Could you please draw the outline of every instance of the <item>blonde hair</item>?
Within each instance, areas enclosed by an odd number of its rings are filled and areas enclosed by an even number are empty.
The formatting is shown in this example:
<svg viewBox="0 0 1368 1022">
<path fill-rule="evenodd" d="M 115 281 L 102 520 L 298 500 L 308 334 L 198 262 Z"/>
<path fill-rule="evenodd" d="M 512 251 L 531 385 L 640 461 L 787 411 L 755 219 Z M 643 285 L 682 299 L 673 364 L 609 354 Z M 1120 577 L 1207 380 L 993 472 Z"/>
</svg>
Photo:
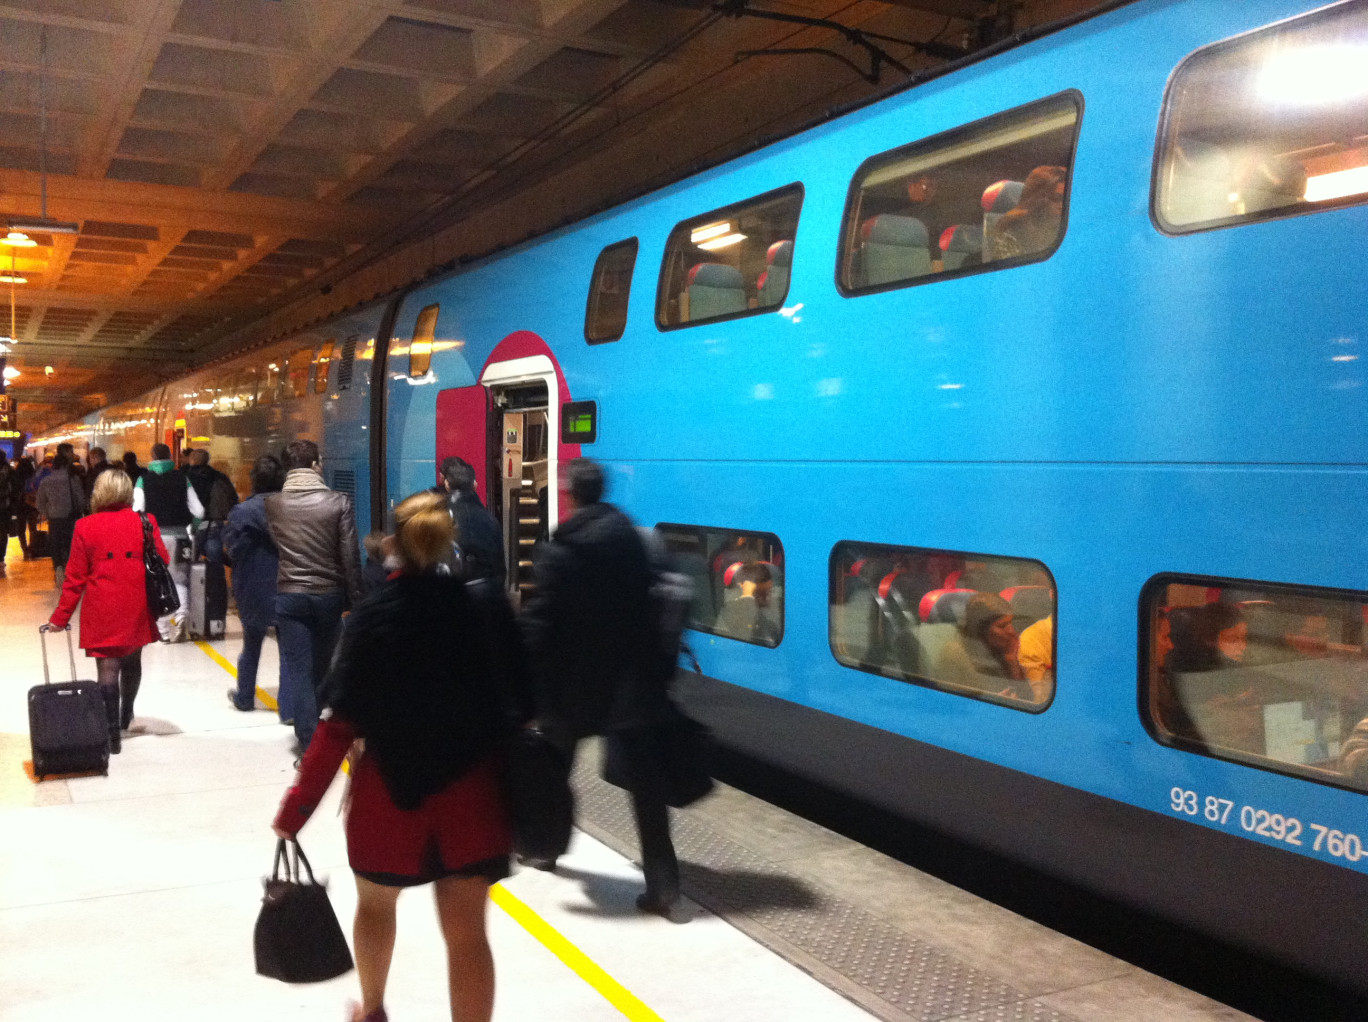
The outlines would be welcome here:
<svg viewBox="0 0 1368 1022">
<path fill-rule="evenodd" d="M 120 469 L 110 468 L 101 473 L 95 481 L 91 497 L 91 511 L 96 512 L 108 507 L 123 505 L 132 505 L 134 486 L 128 475 Z"/>
<path fill-rule="evenodd" d="M 450 556 L 454 536 L 452 519 L 445 498 L 441 495 L 425 491 L 406 498 L 395 511 L 396 532 L 395 536 L 400 558 L 408 571 L 427 571 Z"/>
</svg>

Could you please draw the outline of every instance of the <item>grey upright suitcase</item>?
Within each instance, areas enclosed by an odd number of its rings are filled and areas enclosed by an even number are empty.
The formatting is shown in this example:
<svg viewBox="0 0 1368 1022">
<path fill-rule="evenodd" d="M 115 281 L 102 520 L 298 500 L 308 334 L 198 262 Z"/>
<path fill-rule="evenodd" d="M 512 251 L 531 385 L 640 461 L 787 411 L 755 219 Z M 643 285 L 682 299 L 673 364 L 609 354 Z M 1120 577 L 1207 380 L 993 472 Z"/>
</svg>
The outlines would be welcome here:
<svg viewBox="0 0 1368 1022">
<path fill-rule="evenodd" d="M 45 632 L 40 629 L 45 683 L 28 691 L 28 708 L 34 778 L 41 780 L 46 775 L 96 771 L 107 774 L 110 751 L 108 725 L 104 701 L 96 681 L 77 680 L 70 628 L 66 629 L 72 681 L 51 683 L 46 652 Z"/>
<path fill-rule="evenodd" d="M 187 625 L 192 634 L 203 639 L 223 639 L 226 628 L 227 598 L 226 574 L 223 565 L 200 561 L 190 565 L 189 582 L 189 602 Z"/>
</svg>

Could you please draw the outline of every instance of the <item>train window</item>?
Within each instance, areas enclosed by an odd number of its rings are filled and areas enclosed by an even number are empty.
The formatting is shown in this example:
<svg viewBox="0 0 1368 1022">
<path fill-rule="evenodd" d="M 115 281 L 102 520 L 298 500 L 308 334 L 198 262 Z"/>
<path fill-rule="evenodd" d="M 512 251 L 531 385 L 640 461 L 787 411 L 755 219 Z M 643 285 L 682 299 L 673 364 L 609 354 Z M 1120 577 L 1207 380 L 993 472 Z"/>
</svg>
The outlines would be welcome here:
<svg viewBox="0 0 1368 1022">
<path fill-rule="evenodd" d="M 429 371 L 439 307 L 437 303 L 422 308 L 415 324 L 412 340 L 409 347 L 409 377 L 421 377 Z"/>
<path fill-rule="evenodd" d="M 1275 217 L 1295 215 L 1368 201 L 1368 81 L 1362 70 L 1368 62 L 1368 5 L 1341 4 L 1199 50 L 1178 66 L 1167 91 L 1155 167 L 1152 206 L 1155 221 L 1168 233 L 1185 233 Z"/>
<path fill-rule="evenodd" d="M 1052 575 L 1040 561 L 1025 559 L 843 541 L 833 548 L 829 564 L 829 643 L 837 662 L 849 667 L 1034 712 L 1044 710 L 1055 689 L 1054 625 L 1055 591 Z"/>
<path fill-rule="evenodd" d="M 261 374 L 262 383 L 257 398 L 257 405 L 270 405 L 275 401 L 281 377 L 280 363 L 271 360 Z"/>
<path fill-rule="evenodd" d="M 1042 261 L 1056 250 L 1065 232 L 1070 178 L 1082 109 L 1082 96 L 1071 91 L 874 157 L 862 163 L 852 183 L 843 223 L 838 283 L 844 294 L 859 294 Z"/>
<path fill-rule="evenodd" d="M 656 531 L 683 571 L 690 576 L 695 588 L 689 628 L 768 647 L 778 646 L 784 631 L 784 553 L 778 537 L 771 534 L 663 523 L 656 526 Z"/>
<path fill-rule="evenodd" d="M 335 347 L 335 339 L 329 339 L 323 343 L 316 360 L 314 393 L 325 393 L 327 389 L 331 364 Z"/>
<path fill-rule="evenodd" d="M 638 239 L 632 238 L 606 247 L 600 254 L 595 264 L 586 309 L 585 338 L 590 344 L 618 340 L 623 334 L 626 326 L 629 295 L 638 248 Z"/>
<path fill-rule="evenodd" d="M 305 396 L 308 391 L 310 370 L 313 364 L 314 350 L 311 345 L 295 351 L 289 358 L 287 372 L 289 394 L 296 398 Z"/>
<path fill-rule="evenodd" d="M 1368 618 L 1368 593 L 1164 575 L 1148 582 L 1141 599 L 1142 652 L 1141 708 L 1152 734 L 1162 742 L 1203 754 L 1368 791 L 1368 651 L 1364 650 Z"/>
<path fill-rule="evenodd" d="M 797 227 L 804 193 L 801 184 L 796 184 L 677 224 L 667 240 L 658 287 L 656 321 L 661 330 L 775 310 L 782 305 L 788 291 Z"/>
</svg>

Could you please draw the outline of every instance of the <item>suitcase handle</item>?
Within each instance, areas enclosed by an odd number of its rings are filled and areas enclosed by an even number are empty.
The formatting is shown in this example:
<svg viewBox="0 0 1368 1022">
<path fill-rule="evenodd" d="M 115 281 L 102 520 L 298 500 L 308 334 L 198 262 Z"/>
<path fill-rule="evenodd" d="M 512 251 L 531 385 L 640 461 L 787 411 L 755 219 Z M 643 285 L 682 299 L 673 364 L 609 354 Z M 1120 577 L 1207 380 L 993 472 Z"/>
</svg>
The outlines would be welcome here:
<svg viewBox="0 0 1368 1022">
<path fill-rule="evenodd" d="M 51 684 L 49 672 L 48 659 L 46 651 L 46 635 L 49 631 L 58 630 L 49 624 L 39 625 L 40 641 L 42 653 L 45 684 Z M 70 633 L 70 624 L 61 629 L 66 633 L 71 671 L 71 679 L 74 683 L 77 679 L 77 675 L 74 657 L 74 650 Z"/>
</svg>

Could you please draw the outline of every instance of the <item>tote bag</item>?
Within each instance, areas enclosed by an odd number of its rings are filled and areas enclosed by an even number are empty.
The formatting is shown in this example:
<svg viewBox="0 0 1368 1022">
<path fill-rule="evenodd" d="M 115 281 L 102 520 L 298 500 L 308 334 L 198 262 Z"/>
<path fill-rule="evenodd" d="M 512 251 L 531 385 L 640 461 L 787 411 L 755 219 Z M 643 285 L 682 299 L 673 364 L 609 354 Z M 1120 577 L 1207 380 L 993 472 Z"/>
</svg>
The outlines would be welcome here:
<svg viewBox="0 0 1368 1022">
<path fill-rule="evenodd" d="M 353 960 L 344 935 L 328 898 L 326 887 L 316 882 L 309 863 L 297 841 L 282 840 L 278 841 L 272 875 L 264 880 L 265 891 L 254 934 L 255 965 L 258 974 L 290 983 L 306 983 L 324 981 L 344 974 L 353 968 Z"/>
<path fill-rule="evenodd" d="M 154 618 L 165 617 L 180 608 L 180 601 L 178 593 L 167 566 L 157 552 L 150 521 L 146 513 L 139 513 L 143 525 L 145 577 L 146 591 L 149 611 Z"/>
</svg>

